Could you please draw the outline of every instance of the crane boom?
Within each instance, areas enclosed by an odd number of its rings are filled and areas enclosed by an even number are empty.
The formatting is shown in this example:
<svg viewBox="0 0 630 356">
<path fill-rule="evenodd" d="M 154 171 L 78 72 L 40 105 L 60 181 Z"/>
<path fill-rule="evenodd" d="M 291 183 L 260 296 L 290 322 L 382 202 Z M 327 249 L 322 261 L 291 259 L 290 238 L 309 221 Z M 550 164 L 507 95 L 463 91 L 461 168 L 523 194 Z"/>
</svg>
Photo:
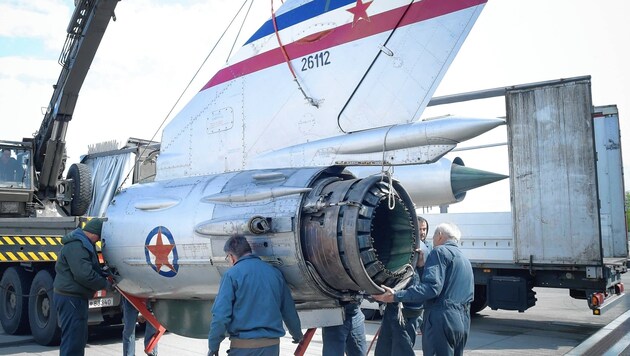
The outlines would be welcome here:
<svg viewBox="0 0 630 356">
<path fill-rule="evenodd" d="M 59 64 L 63 67 L 57 82 L 54 86 L 54 91 L 39 130 L 34 139 L 34 164 L 36 172 L 40 172 L 38 186 L 40 198 L 53 198 L 57 193 L 57 184 L 65 167 L 65 138 L 69 122 L 72 118 L 80 90 L 111 18 L 115 19 L 114 10 L 119 0 L 82 0 L 75 1 L 76 5 L 74 12 L 67 29 L 67 37 L 59 59 Z"/>
<path fill-rule="evenodd" d="M 90 167 L 79 162 L 70 166 L 66 176 L 61 175 L 65 170 L 65 139 L 69 122 L 72 118 L 80 91 L 111 18 L 115 19 L 114 10 L 119 0 L 74 0 L 75 8 L 67 28 L 67 37 L 59 58 L 62 68 L 40 128 L 35 136 L 16 141 L 0 140 L 0 149 L 4 163 L 0 171 L 0 243 L 0 325 L 6 334 L 18 334 L 31 332 L 35 341 L 42 345 L 59 345 L 60 330 L 56 312 L 51 312 L 56 260 L 62 246 L 62 237 L 90 219 L 84 216 L 92 200 L 92 181 Z M 118 322 L 122 316 L 120 293 L 101 290 L 89 300 L 89 324 L 109 325 Z"/>
</svg>

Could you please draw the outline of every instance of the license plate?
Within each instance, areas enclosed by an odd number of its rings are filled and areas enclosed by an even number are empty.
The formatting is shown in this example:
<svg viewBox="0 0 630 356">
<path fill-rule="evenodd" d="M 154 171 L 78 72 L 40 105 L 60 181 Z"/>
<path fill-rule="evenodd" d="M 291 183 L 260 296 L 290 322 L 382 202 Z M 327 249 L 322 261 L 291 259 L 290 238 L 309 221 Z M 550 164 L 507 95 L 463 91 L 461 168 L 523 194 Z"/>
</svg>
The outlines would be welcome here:
<svg viewBox="0 0 630 356">
<path fill-rule="evenodd" d="M 109 297 L 107 298 L 103 298 L 93 299 L 89 300 L 89 308 L 109 307 L 114 305 L 114 299 L 113 297 Z"/>
</svg>

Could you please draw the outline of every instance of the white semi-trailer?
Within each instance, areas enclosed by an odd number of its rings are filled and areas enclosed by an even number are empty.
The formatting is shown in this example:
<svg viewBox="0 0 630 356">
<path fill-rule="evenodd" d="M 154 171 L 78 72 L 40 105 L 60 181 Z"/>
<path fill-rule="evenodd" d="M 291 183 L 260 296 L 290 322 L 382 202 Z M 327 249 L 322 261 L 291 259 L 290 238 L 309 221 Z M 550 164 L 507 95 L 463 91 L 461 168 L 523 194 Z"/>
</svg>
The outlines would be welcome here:
<svg viewBox="0 0 630 356">
<path fill-rule="evenodd" d="M 429 221 L 429 239 L 436 225 L 442 222 L 454 222 L 462 231 L 461 247 L 473 265 L 475 280 L 475 299 L 471 311 L 476 312 L 486 308 L 524 311 L 536 303 L 534 287 L 567 288 L 571 297 L 586 300 L 594 314 L 599 314 L 607 307 L 622 299 L 625 291 L 620 276 L 627 271 L 628 247 L 619 120 L 616 106 L 596 107 L 592 105 L 590 76 L 541 83 L 522 85 L 448 98 L 452 101 L 505 95 L 506 107 L 511 211 L 500 212 L 420 214 Z"/>
</svg>

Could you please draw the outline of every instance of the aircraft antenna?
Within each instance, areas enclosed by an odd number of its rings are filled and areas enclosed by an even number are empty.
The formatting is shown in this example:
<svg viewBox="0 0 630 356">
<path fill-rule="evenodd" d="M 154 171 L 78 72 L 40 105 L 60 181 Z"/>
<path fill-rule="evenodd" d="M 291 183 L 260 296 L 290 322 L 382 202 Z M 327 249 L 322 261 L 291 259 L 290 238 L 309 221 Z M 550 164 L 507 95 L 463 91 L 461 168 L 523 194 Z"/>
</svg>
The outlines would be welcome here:
<svg viewBox="0 0 630 356">
<path fill-rule="evenodd" d="M 306 100 L 313 106 L 318 108 L 319 104 L 316 100 L 308 96 L 300 84 L 298 80 L 294 70 L 290 62 L 290 60 L 285 48 L 280 38 L 278 29 L 276 19 L 273 3 L 274 0 L 271 0 L 271 15 L 275 33 L 278 41 L 279 47 L 284 57 L 288 67 L 298 88 L 303 95 Z"/>
</svg>

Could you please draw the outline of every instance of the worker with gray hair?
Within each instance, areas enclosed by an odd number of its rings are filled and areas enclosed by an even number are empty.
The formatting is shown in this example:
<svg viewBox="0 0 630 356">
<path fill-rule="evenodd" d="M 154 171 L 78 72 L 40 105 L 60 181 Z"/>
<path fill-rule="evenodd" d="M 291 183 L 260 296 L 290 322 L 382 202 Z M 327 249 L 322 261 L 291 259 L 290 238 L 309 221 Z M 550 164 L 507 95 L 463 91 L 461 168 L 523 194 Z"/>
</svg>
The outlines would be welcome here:
<svg viewBox="0 0 630 356">
<path fill-rule="evenodd" d="M 380 295 L 373 295 L 374 299 L 384 302 L 411 302 L 424 303 L 424 317 L 422 341 L 423 355 L 462 355 L 470 329 L 470 304 L 473 300 L 474 288 L 474 280 L 472 267 L 468 259 L 464 256 L 459 248 L 461 233 L 458 227 L 449 223 L 442 223 L 436 227 L 433 239 L 433 249 L 428 255 L 420 283 L 400 291 L 395 291 L 386 286 L 381 286 L 387 291 Z"/>
<path fill-rule="evenodd" d="M 227 240 L 223 250 L 227 253 L 226 260 L 231 267 L 222 276 L 218 292 L 212 308 L 212 319 L 208 339 L 209 350 L 208 355 L 218 355 L 220 343 L 225 337 L 226 331 L 230 339 L 229 355 L 253 355 L 264 356 L 279 355 L 279 338 L 285 335 L 284 322 L 295 343 L 302 340 L 301 324 L 290 291 L 280 270 L 266 263 L 254 254 L 246 238 L 241 235 L 234 235 Z"/>
</svg>

